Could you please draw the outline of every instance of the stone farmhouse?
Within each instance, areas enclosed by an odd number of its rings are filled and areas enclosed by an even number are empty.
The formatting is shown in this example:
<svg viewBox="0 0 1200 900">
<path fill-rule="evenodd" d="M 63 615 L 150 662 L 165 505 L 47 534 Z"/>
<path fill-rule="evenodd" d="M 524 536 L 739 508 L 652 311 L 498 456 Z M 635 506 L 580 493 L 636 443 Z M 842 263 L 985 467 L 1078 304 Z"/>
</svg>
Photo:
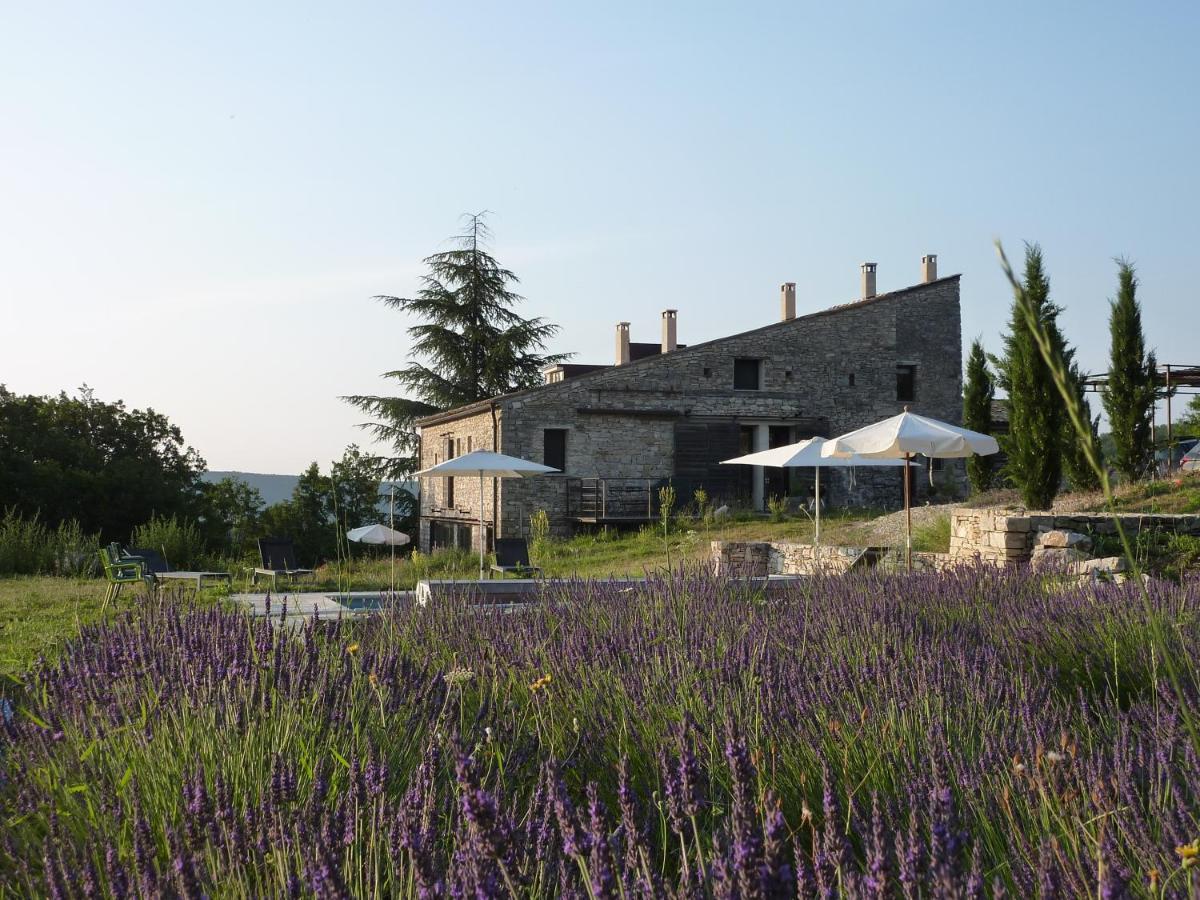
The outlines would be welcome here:
<svg viewBox="0 0 1200 900">
<path fill-rule="evenodd" d="M 641 524 L 659 517 L 659 488 L 670 483 L 676 490 L 676 510 L 688 505 L 701 487 L 714 503 L 763 508 L 772 496 L 805 498 L 811 490 L 813 471 L 719 465 L 723 459 L 816 436 L 833 436 L 901 412 L 904 407 L 954 423 L 961 422 L 962 372 L 959 275 L 938 278 L 936 255 L 921 261 L 922 283 L 879 295 L 876 290 L 876 263 L 861 266 L 862 297 L 853 302 L 797 316 L 795 283 L 782 284 L 778 322 L 688 347 L 677 342 L 677 310 L 663 310 L 661 343 L 632 343 L 628 321 L 617 325 L 613 365 L 562 364 L 545 370 L 543 385 L 436 414 L 419 421 L 421 468 L 481 448 L 552 465 L 563 474 L 526 479 L 484 480 L 482 498 L 477 478 L 431 479 L 422 485 L 419 547 L 477 547 L 481 501 L 488 547 L 494 538 L 527 536 L 531 514 L 545 509 L 554 534 L 567 535 L 587 526 Z M 833 505 L 898 506 L 903 486 L 900 469 L 825 470 L 821 492 Z M 956 491 L 962 482 L 962 463 L 931 461 L 926 471 L 910 475 L 918 502 L 932 490 Z"/>
</svg>

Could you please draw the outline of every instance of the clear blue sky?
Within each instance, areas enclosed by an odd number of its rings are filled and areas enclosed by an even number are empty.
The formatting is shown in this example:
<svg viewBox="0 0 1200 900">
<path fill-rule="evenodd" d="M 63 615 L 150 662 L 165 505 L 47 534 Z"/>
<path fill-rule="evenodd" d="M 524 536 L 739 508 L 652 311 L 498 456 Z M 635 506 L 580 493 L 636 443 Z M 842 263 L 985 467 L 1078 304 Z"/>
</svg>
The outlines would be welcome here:
<svg viewBox="0 0 1200 900">
<path fill-rule="evenodd" d="M 774 321 L 781 281 L 796 281 L 801 312 L 855 298 L 861 260 L 878 261 L 880 291 L 916 283 L 922 253 L 938 252 L 942 273 L 962 272 L 964 335 L 997 347 L 1010 302 L 991 247 L 997 236 L 1018 256 L 1024 239 L 1042 242 L 1065 329 L 1087 369 L 1104 370 L 1116 254 L 1137 262 L 1148 335 L 1163 361 L 1199 362 L 1197 295 L 1200 8 L 1192 4 L 775 3 L 771 4 L 285 3 L 7 3 L 0 32 L 0 381 L 20 392 L 55 392 L 87 382 L 103 397 L 166 412 L 213 467 L 289 473 L 339 456 L 362 417 L 336 396 L 385 388 L 378 375 L 407 359 L 406 320 L 368 298 L 413 291 L 422 257 L 443 247 L 463 211 L 494 210 L 495 254 L 522 277 L 527 311 L 562 324 L 554 349 L 578 351 L 578 361 L 610 361 L 613 323 L 630 319 L 635 340 L 657 340 L 659 310 L 678 307 L 680 340 L 692 343 Z"/>
</svg>

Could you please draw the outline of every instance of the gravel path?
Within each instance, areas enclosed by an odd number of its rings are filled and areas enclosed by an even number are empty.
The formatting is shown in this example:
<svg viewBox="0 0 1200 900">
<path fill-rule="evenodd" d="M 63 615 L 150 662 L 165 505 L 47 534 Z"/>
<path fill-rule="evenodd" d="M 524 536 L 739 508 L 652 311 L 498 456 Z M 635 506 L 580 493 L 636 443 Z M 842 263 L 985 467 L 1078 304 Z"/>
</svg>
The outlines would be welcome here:
<svg viewBox="0 0 1200 900">
<path fill-rule="evenodd" d="M 861 535 L 873 546 L 903 546 L 905 537 L 905 510 L 899 511 L 881 516 L 862 526 Z M 947 516 L 953 509 L 970 505 L 964 502 L 917 506 L 912 508 L 912 522 L 914 532 L 923 526 L 930 523 L 943 516 Z"/>
</svg>

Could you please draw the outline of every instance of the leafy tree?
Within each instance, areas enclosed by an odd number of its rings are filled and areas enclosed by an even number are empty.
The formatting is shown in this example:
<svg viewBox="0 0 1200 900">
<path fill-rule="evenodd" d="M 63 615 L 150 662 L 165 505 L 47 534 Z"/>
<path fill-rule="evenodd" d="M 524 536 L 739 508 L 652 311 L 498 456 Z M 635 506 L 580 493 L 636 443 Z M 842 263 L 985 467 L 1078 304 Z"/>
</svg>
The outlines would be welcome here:
<svg viewBox="0 0 1200 900">
<path fill-rule="evenodd" d="M 1042 323 L 1050 334 L 1052 349 L 1059 364 L 1065 365 L 1065 343 L 1056 322 L 1061 309 L 1049 300 L 1049 278 L 1045 273 L 1041 248 L 1035 244 L 1027 244 L 1023 282 L 1024 305 L 1019 297 L 1014 300 L 1003 357 L 993 359 L 998 371 L 998 382 L 1009 395 L 1009 433 L 1000 440 L 1007 456 L 1006 474 L 1021 493 L 1024 504 L 1033 509 L 1048 508 L 1059 490 L 1062 474 L 1063 437 L 1067 418 L 1048 366 L 1040 353 L 1029 325 L 1030 319 Z"/>
<path fill-rule="evenodd" d="M 995 391 L 993 380 L 981 340 L 977 338 L 973 341 L 968 358 L 964 391 L 963 423 L 965 428 L 985 434 L 991 434 L 993 429 L 991 409 Z M 991 456 L 973 455 L 967 459 L 966 466 L 969 479 L 974 491 L 981 492 L 988 490 L 993 482 L 993 461 Z"/>
<path fill-rule="evenodd" d="M 395 456 L 386 462 L 386 473 L 397 478 L 416 471 L 419 439 L 413 422 L 426 415 L 537 385 L 543 367 L 564 360 L 568 355 L 541 355 L 546 343 L 559 329 L 541 318 L 523 319 L 512 310 L 523 298 L 510 289 L 519 280 L 486 251 L 490 235 L 482 213 L 466 216 L 466 228 L 455 240 L 456 248 L 426 257 L 429 274 L 422 277 L 420 290 L 412 298 L 381 296 L 374 298 L 421 321 L 407 330 L 413 340 L 411 351 L 418 359 L 384 375 L 409 392 L 409 397 L 358 395 L 343 398 L 376 419 L 365 425 L 377 438 L 391 443 Z"/>
<path fill-rule="evenodd" d="M 1152 424 L 1156 392 L 1155 378 L 1157 365 L 1154 354 L 1146 350 L 1141 318 L 1141 309 L 1136 294 L 1138 281 L 1133 266 L 1125 260 L 1118 260 L 1118 291 L 1116 299 L 1111 301 L 1110 322 L 1111 355 L 1108 385 L 1103 394 L 1103 403 L 1108 416 L 1115 450 L 1113 464 L 1127 480 L 1145 476 L 1153 460 L 1153 443 Z"/>
<path fill-rule="evenodd" d="M 340 525 L 347 529 L 358 527 L 378 521 L 381 496 L 380 466 L 377 460 L 362 453 L 358 446 L 351 444 L 344 452 L 342 459 L 333 463 L 330 470 L 330 496 L 333 507 L 330 511 Z"/>
<path fill-rule="evenodd" d="M 199 501 L 199 478 L 206 464 L 184 441 L 180 429 L 155 410 L 128 410 L 122 402 L 102 403 L 85 384 L 76 396 L 18 396 L 0 385 L 0 509 L 9 508 L 52 524 L 76 519 L 86 532 L 100 532 L 104 540 L 127 540 L 135 526 L 146 523 L 153 515 L 195 517 Z"/>
<path fill-rule="evenodd" d="M 337 555 L 339 534 L 350 529 L 380 521 L 383 515 L 381 505 L 386 495 L 379 476 L 380 462 L 363 453 L 356 445 L 349 445 L 340 460 L 331 463 L 329 475 L 322 475 L 318 464 L 314 461 L 300 476 L 290 499 L 269 507 L 262 515 L 262 527 L 266 532 L 292 538 L 302 564 L 315 563 Z M 416 507 L 415 496 L 400 487 L 396 492 L 396 528 L 401 531 L 412 525 L 411 516 Z"/>
<path fill-rule="evenodd" d="M 252 541 L 261 535 L 261 516 L 264 506 L 263 498 L 258 489 L 236 478 L 226 477 L 217 482 L 202 485 L 202 517 L 209 546 L 224 545 L 236 555 L 247 553 L 252 549 Z"/>
<path fill-rule="evenodd" d="M 1172 424 L 1172 432 L 1173 436 L 1185 435 L 1200 436 L 1200 395 L 1193 395 L 1184 411 Z M 1165 426 L 1160 426 L 1160 430 L 1165 434 Z"/>
</svg>

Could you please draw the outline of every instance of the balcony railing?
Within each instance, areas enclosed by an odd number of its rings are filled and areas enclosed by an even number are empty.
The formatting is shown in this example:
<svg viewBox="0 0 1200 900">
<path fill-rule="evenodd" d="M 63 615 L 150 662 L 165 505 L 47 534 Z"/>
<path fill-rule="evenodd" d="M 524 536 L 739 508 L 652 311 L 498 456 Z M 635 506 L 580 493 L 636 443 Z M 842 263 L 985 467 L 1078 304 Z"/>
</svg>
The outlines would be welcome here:
<svg viewBox="0 0 1200 900">
<path fill-rule="evenodd" d="M 699 480 L 677 477 L 651 479 L 591 477 L 572 477 L 567 479 L 567 518 L 584 522 L 645 522 L 657 520 L 661 514 L 660 489 L 669 485 L 675 487 L 676 497 L 674 507 L 676 513 L 692 501 L 694 489 L 704 486 Z"/>
<path fill-rule="evenodd" d="M 658 490 L 667 483 L 667 479 L 646 479 L 589 477 L 585 478 L 568 478 L 567 483 L 567 518 L 585 521 L 652 521 L 658 517 L 660 508 Z"/>
</svg>

